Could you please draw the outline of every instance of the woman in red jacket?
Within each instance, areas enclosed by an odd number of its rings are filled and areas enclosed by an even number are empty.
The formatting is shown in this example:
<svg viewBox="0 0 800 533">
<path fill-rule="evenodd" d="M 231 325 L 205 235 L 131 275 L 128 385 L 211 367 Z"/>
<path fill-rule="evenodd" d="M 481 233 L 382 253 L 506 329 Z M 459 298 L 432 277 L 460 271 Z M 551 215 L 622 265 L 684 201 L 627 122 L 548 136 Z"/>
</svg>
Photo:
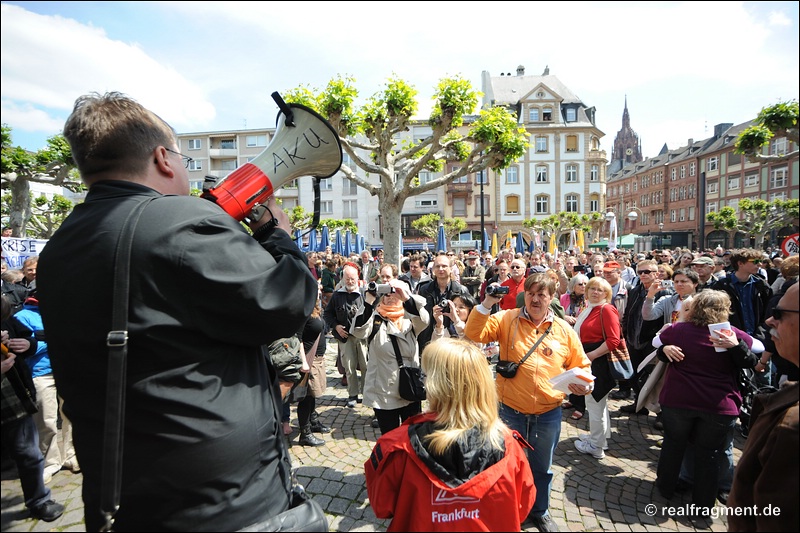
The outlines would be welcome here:
<svg viewBox="0 0 800 533">
<path fill-rule="evenodd" d="M 535 497 L 535 486 L 524 448 L 529 446 L 518 433 L 509 429 L 499 418 L 497 392 L 483 353 L 473 344 L 462 339 L 446 338 L 429 343 L 423 352 L 422 361 L 430 410 L 405 421 L 402 426 L 382 436 L 377 442 L 369 459 L 365 464 L 366 483 L 371 506 L 377 518 L 393 518 L 387 531 L 518 531 L 533 505 Z"/>
<path fill-rule="evenodd" d="M 615 387 L 616 383 L 610 372 L 607 357 L 607 353 L 623 344 L 619 314 L 615 306 L 610 304 L 612 300 L 612 287 L 603 277 L 595 276 L 589 280 L 586 286 L 587 307 L 579 315 L 574 327 L 579 336 L 587 357 L 592 361 L 591 372 L 595 377 L 594 388 L 591 394 L 586 396 L 586 411 L 589 416 L 589 434 L 575 441 L 575 448 L 582 453 L 590 454 L 597 459 L 605 458 L 604 450 L 608 447 L 607 442 L 610 437 L 610 419 L 607 403 L 607 395 Z"/>
</svg>

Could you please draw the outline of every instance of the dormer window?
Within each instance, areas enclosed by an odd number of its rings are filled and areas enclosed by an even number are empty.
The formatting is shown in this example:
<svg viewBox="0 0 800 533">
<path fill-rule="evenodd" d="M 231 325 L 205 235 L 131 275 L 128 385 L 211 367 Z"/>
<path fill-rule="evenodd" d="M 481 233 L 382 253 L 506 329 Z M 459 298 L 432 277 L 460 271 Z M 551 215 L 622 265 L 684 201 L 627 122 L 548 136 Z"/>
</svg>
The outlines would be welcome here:
<svg viewBox="0 0 800 533">
<path fill-rule="evenodd" d="M 574 108 L 567 108 L 566 113 L 566 121 L 568 122 L 572 122 L 576 121 L 576 109 Z"/>
<path fill-rule="evenodd" d="M 549 108 L 545 108 L 544 107 L 542 120 L 546 122 L 549 122 L 553 120 L 552 115 L 552 108 L 547 107 Z"/>
</svg>

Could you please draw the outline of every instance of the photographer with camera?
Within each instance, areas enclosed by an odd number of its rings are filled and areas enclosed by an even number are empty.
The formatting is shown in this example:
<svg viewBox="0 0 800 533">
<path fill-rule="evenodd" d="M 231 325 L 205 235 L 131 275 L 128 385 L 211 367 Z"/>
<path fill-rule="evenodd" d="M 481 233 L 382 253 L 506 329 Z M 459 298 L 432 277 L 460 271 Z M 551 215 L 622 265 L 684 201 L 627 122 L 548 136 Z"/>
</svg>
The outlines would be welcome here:
<svg viewBox="0 0 800 533">
<path fill-rule="evenodd" d="M 439 305 L 444 300 L 452 300 L 459 295 L 469 295 L 468 288 L 451 279 L 452 271 L 452 259 L 443 252 L 435 257 L 433 262 L 434 278 L 421 287 L 418 294 L 426 299 L 426 309 L 429 316 L 433 314 L 434 307 Z M 419 336 L 419 346 L 421 352 L 430 341 L 433 333 L 434 324 L 430 323 L 428 327 Z M 448 328 L 451 323 L 450 318 L 444 317 L 444 327 Z"/>
<path fill-rule="evenodd" d="M 392 279 L 385 283 L 369 283 L 364 295 L 364 312 L 356 318 L 353 336 L 367 344 L 369 355 L 364 385 L 364 405 L 373 407 L 382 435 L 398 427 L 408 418 L 421 412 L 421 402 L 401 398 L 399 390 L 399 365 L 396 357 L 401 357 L 403 365 L 416 368 L 420 366 L 419 349 L 416 337 L 429 325 L 430 317 L 425 308 L 425 300 L 421 296 L 411 294 L 407 284 L 399 279 Z"/>
<path fill-rule="evenodd" d="M 578 367 L 588 371 L 590 365 L 577 334 L 567 322 L 555 316 L 550 306 L 557 285 L 546 273 L 536 273 L 527 277 L 524 284 L 525 306 L 490 314 L 490 308 L 501 300 L 500 295 L 493 295 L 495 284 L 487 288 L 487 293 L 482 303 L 475 308 L 468 318 L 465 331 L 466 337 L 475 342 L 499 342 L 501 356 L 497 366 L 496 384 L 501 405 L 500 416 L 509 427 L 517 430 L 534 448 L 527 451 L 537 491 L 536 499 L 529 518 L 539 531 L 558 531 L 548 511 L 553 474 L 552 469 L 553 456 L 560 437 L 562 416 L 561 405 L 565 395 L 552 387 L 549 380 L 567 370 Z M 586 395 L 592 391 L 592 386 L 570 385 L 569 389 L 572 394 Z M 504 368 L 516 366 L 516 372 L 506 372 Z"/>
</svg>

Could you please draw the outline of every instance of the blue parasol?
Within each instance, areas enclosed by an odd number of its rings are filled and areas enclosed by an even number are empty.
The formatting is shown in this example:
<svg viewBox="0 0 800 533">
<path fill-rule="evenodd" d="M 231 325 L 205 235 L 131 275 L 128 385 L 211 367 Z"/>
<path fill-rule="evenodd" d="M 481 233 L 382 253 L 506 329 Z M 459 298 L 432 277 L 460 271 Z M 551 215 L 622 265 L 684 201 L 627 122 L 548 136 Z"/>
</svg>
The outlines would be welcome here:
<svg viewBox="0 0 800 533">
<path fill-rule="evenodd" d="M 316 252 L 318 249 L 317 237 L 317 233 L 316 228 L 312 228 L 308 234 L 308 251 L 312 252 Z"/>
<path fill-rule="evenodd" d="M 516 238 L 516 246 L 515 251 L 518 253 L 524 253 L 525 249 L 523 237 L 521 232 L 518 232 Z"/>
<path fill-rule="evenodd" d="M 490 250 L 490 240 L 488 232 L 484 227 L 483 234 L 482 247 L 480 251 L 485 252 Z"/>
<path fill-rule="evenodd" d="M 344 246 L 342 254 L 346 257 L 349 258 L 352 252 L 352 242 L 350 230 L 349 229 L 345 231 L 344 242 Z"/>
<path fill-rule="evenodd" d="M 302 238 L 301 231 L 299 230 L 295 230 L 294 237 L 295 242 L 298 247 L 301 251 L 305 251 L 302 245 Z"/>
<path fill-rule="evenodd" d="M 320 244 L 319 251 L 325 251 L 328 246 L 330 246 L 329 230 L 326 224 L 322 225 Z"/>
<path fill-rule="evenodd" d="M 342 240 L 341 229 L 337 227 L 335 234 L 335 238 L 332 247 L 332 251 L 341 255 L 343 254 L 343 244 Z"/>
<path fill-rule="evenodd" d="M 446 252 L 448 248 L 446 238 L 444 227 L 440 222 L 437 236 L 436 253 L 442 251 Z"/>
<path fill-rule="evenodd" d="M 357 232 L 354 237 L 354 252 L 360 255 L 364 248 L 363 243 L 363 237 L 361 237 Z"/>
</svg>

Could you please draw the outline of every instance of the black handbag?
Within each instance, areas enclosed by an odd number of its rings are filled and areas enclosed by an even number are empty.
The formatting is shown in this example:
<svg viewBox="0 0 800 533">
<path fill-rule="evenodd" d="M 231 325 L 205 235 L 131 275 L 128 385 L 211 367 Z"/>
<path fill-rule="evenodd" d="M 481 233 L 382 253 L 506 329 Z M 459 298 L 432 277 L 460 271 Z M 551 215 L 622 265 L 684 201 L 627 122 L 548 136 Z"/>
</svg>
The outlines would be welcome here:
<svg viewBox="0 0 800 533">
<path fill-rule="evenodd" d="M 416 402 L 422 401 L 426 399 L 426 393 L 423 374 L 421 368 L 417 367 L 410 367 L 405 365 L 401 357 L 397 340 L 394 335 L 389 335 L 394 348 L 395 354 L 399 367 L 399 393 L 402 398 L 409 401 Z"/>
<path fill-rule="evenodd" d="M 108 333 L 107 344 L 109 348 L 108 379 L 106 395 L 105 425 L 102 457 L 101 490 L 102 495 L 100 505 L 105 521 L 102 531 L 113 531 L 113 519 L 120 506 L 122 462 L 122 453 L 124 420 L 126 368 L 128 340 L 128 321 L 130 256 L 136 224 L 144 209 L 153 198 L 139 203 L 131 212 L 123 225 L 116 247 L 112 309 L 112 330 Z M 292 475 L 293 485 L 289 509 L 275 516 L 242 529 L 242 531 L 329 532 L 327 519 L 321 506 L 307 495 L 303 486 L 297 483 Z M 282 437 L 278 441 L 287 455 L 286 444 Z M 280 419 L 278 408 L 274 405 L 276 416 Z"/>
<path fill-rule="evenodd" d="M 519 368 L 532 354 L 552 329 L 552 322 L 547 329 L 537 340 L 522 359 L 518 363 L 506 360 L 499 360 L 496 365 L 495 369 L 498 374 L 507 379 L 514 378 Z"/>
</svg>

